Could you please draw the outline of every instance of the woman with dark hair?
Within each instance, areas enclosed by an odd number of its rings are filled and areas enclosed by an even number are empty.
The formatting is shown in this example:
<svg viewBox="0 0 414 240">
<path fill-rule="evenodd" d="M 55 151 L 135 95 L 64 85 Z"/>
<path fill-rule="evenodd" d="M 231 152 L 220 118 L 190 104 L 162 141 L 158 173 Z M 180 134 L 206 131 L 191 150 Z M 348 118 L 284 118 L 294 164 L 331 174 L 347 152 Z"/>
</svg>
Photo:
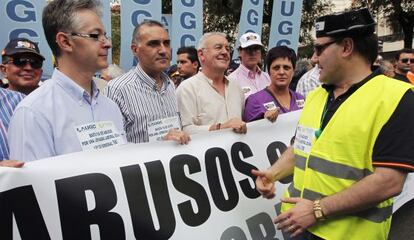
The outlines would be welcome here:
<svg viewBox="0 0 414 240">
<path fill-rule="evenodd" d="M 302 109 L 304 104 L 304 97 L 288 88 L 294 74 L 296 59 L 296 54 L 294 50 L 285 46 L 279 46 L 271 49 L 268 53 L 266 59 L 266 65 L 271 80 L 271 84 L 263 90 L 252 95 L 247 98 L 243 116 L 243 120 L 247 122 L 265 118 L 273 122 L 275 121 L 278 115 L 284 113 Z"/>
</svg>

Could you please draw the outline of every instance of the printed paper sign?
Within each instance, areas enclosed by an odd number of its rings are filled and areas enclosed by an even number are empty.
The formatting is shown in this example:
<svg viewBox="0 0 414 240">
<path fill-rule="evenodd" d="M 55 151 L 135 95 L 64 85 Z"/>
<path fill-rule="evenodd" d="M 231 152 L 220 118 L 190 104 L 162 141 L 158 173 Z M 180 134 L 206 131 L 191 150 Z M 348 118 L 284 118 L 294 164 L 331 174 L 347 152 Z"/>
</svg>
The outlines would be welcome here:
<svg viewBox="0 0 414 240">
<path fill-rule="evenodd" d="M 148 123 L 148 128 L 149 142 L 159 141 L 172 129 L 181 129 L 180 118 L 177 116 L 174 117 L 166 118 L 153 121 Z"/>
<path fill-rule="evenodd" d="M 305 153 L 310 153 L 315 136 L 315 129 L 305 127 L 301 125 L 299 125 L 296 130 L 296 134 L 295 139 L 294 148 L 299 150 Z"/>
<path fill-rule="evenodd" d="M 103 122 L 90 123 L 82 125 L 76 126 L 75 129 L 82 148 L 82 150 L 99 149 L 107 148 L 112 146 L 121 145 L 125 143 L 123 138 L 114 125 L 112 121 L 101 121 Z"/>
</svg>

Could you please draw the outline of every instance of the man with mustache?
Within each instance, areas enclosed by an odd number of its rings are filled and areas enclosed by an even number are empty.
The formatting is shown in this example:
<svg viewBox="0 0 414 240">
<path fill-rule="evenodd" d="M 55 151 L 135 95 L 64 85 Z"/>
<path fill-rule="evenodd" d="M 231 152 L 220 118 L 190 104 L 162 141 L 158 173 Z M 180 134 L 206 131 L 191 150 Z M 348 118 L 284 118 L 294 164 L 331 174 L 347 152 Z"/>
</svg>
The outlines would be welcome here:
<svg viewBox="0 0 414 240">
<path fill-rule="evenodd" d="M 59 67 L 55 69 L 50 80 L 47 80 L 44 84 L 22 100 L 15 110 L 8 131 L 8 137 L 10 149 L 10 158 L 20 160 L 25 162 L 90 149 L 97 149 L 113 145 L 119 145 L 125 142 L 122 125 L 122 116 L 117 105 L 100 93 L 92 79 L 96 72 L 108 66 L 107 58 L 108 52 L 112 45 L 110 40 L 107 36 L 102 22 L 100 18 L 102 6 L 99 0 L 53 0 L 43 10 L 42 22 L 47 41 L 58 63 Z M 105 132 L 111 132 L 114 137 L 109 144 L 104 140 L 91 137 Z"/>
<path fill-rule="evenodd" d="M 139 62 L 136 67 L 132 69 L 127 73 L 109 82 L 106 89 L 107 96 L 117 103 L 123 115 L 124 123 L 124 127 L 128 141 L 136 143 L 160 140 L 174 140 L 181 144 L 187 144 L 189 140 L 189 135 L 181 131 L 181 121 L 179 115 L 175 93 L 175 88 L 170 78 L 164 72 L 170 65 L 171 54 L 170 39 L 167 32 L 161 23 L 153 20 L 147 20 L 138 25 L 134 30 L 131 47 L 132 52 Z"/>
<path fill-rule="evenodd" d="M 181 113 L 183 128 L 187 133 L 192 134 L 228 128 L 232 128 L 236 133 L 246 133 L 247 130 L 246 125 L 241 119 L 244 106 L 244 95 L 240 87 L 237 83 L 228 80 L 224 73 L 227 69 L 230 61 L 230 48 L 225 34 L 216 32 L 203 34 L 198 44 L 198 56 L 203 70 L 185 81 L 178 87 L 177 92 L 178 105 Z"/>
</svg>

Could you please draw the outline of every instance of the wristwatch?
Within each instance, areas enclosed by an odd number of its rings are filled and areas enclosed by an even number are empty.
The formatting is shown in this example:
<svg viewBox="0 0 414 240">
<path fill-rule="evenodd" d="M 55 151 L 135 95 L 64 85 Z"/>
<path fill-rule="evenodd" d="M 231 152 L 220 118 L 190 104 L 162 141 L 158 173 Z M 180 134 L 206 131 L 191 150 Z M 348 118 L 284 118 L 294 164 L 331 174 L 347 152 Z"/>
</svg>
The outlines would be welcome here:
<svg viewBox="0 0 414 240">
<path fill-rule="evenodd" d="M 322 210 L 322 208 L 320 202 L 321 199 L 318 199 L 313 202 L 313 208 L 315 217 L 317 221 L 321 221 L 326 220 L 326 218 Z"/>
</svg>

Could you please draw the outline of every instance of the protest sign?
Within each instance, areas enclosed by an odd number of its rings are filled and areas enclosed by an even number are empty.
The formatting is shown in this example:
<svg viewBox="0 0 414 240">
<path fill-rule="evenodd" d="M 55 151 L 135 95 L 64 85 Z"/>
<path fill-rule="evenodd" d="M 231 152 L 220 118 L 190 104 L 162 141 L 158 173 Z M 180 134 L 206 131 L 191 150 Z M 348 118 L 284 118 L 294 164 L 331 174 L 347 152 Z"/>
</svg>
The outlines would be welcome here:
<svg viewBox="0 0 414 240">
<path fill-rule="evenodd" d="M 270 200 L 262 198 L 255 188 L 254 179 L 250 172 L 253 168 L 263 169 L 269 167 L 288 146 L 295 131 L 299 112 L 279 116 L 278 121 L 274 124 L 264 120 L 249 124 L 247 135 L 234 134 L 230 129 L 192 136 L 192 141 L 187 145 L 179 145 L 175 142 L 162 142 L 139 144 L 130 144 L 97 151 L 91 150 L 27 163 L 22 169 L 0 168 L 0 239 L 174 239 L 270 239 L 283 239 L 281 232 L 277 230 L 272 220 L 276 215 L 275 207 L 286 187 L 283 183 L 277 186 L 277 198 Z"/>
</svg>

